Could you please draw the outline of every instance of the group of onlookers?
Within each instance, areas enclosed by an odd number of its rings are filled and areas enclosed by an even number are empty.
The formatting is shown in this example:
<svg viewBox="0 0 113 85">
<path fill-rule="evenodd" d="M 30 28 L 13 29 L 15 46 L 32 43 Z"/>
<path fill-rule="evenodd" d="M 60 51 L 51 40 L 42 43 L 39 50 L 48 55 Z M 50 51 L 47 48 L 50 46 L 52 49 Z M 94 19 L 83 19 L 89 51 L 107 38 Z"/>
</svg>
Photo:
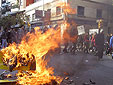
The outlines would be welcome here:
<svg viewBox="0 0 113 85">
<path fill-rule="evenodd" d="M 20 28 L 5 28 L 0 30 L 0 49 L 7 47 L 8 45 L 14 42 L 18 44 L 20 43 L 24 35 L 25 36 L 28 32 L 33 33 L 35 32 L 35 28 L 33 28 L 29 31 L 26 27 L 25 29 L 25 26 L 21 26 Z M 52 27 L 48 26 L 50 27 L 45 26 L 41 29 L 40 28 L 36 30 L 42 32 L 40 33 L 44 33 L 50 28 Z"/>
<path fill-rule="evenodd" d="M 6 28 L 0 31 L 0 40 L 1 48 L 0 46 L 1 49 L 6 47 L 10 44 L 14 42 L 16 43 L 20 43 L 20 42 L 22 38 L 27 32 L 28 31 L 24 29 L 24 26 L 20 27 L 22 28 Z"/>
<path fill-rule="evenodd" d="M 70 37 L 75 37 L 74 41 L 72 41 L 73 45 L 72 47 L 74 48 L 71 49 L 74 54 L 76 50 L 80 51 L 81 50 L 85 52 L 86 53 L 95 52 L 99 59 L 102 59 L 103 55 L 103 53 L 105 45 L 104 45 L 105 43 L 104 38 L 105 40 L 103 31 L 98 33 L 95 32 L 95 33 L 89 35 L 89 33 L 86 33 L 82 35 L 78 35 L 77 29 L 74 28 L 76 27 L 72 25 L 71 28 L 71 30 L 68 29 L 65 34 L 65 31 L 63 35 L 64 36 L 66 36 L 67 32 L 70 34 Z M 5 28 L 2 32 L 0 29 L 0 35 L 1 45 L 1 49 L 8 46 L 9 44 L 14 42 L 18 44 L 19 43 L 21 42 L 22 38 L 28 31 L 26 30 L 25 29 L 23 25 L 21 28 L 12 28 L 14 29 Z M 106 54 L 108 54 L 112 52 L 113 44 L 113 38 L 112 34 L 108 35 L 107 36 L 106 41 L 107 39 L 108 47 L 106 47 L 110 49 L 106 49 Z M 68 39 L 66 40 L 65 38 L 67 38 L 67 37 L 64 37 L 64 38 L 65 43 L 64 42 L 65 47 L 63 51 L 64 52 L 68 52 L 67 50 L 69 43 Z M 42 33 L 45 33 L 49 28 L 46 27 L 42 30 L 40 29 Z M 31 32 L 34 32 L 34 29 L 32 29 Z"/>
<path fill-rule="evenodd" d="M 104 48 L 104 33 L 103 32 L 95 33 L 97 32 L 94 33 L 90 35 L 87 33 L 84 35 L 82 35 L 83 36 L 83 40 L 81 41 L 83 50 L 85 53 L 90 53 L 92 51 L 96 52 L 95 56 L 96 54 L 100 60 L 101 58 L 102 60 Z M 80 36 L 81 36 L 81 35 L 80 35 Z"/>
<path fill-rule="evenodd" d="M 86 33 L 82 35 L 76 35 L 78 36 L 77 40 L 76 38 L 74 44 L 77 44 L 73 46 L 75 50 L 81 51 L 79 50 L 81 50 L 85 52 L 86 53 L 91 53 L 91 51 L 94 51 L 95 53 L 95 55 L 97 55 L 99 60 L 102 59 L 103 55 L 104 47 L 104 41 L 105 43 L 104 38 L 105 40 L 103 30 L 101 33 L 99 30 L 99 33 L 96 33 L 96 32 L 90 35 L 88 34 L 90 33 Z M 66 50 L 68 44 L 67 43 L 64 49 L 64 52 L 68 52 Z"/>
</svg>

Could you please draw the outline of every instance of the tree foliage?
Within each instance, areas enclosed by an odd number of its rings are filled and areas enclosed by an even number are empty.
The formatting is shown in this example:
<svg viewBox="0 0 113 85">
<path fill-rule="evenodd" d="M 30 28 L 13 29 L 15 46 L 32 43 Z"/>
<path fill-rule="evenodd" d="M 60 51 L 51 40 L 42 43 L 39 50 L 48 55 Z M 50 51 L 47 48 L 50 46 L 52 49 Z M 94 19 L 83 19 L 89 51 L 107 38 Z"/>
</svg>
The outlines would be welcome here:
<svg viewBox="0 0 113 85">
<path fill-rule="evenodd" d="M 24 24 L 27 20 L 28 16 L 27 16 L 23 13 L 15 13 L 17 14 L 5 16 L 1 18 L 0 19 L 0 26 L 3 26 L 3 28 L 11 28 L 11 26 L 14 26 L 18 24 L 21 26 L 24 25 Z"/>
</svg>

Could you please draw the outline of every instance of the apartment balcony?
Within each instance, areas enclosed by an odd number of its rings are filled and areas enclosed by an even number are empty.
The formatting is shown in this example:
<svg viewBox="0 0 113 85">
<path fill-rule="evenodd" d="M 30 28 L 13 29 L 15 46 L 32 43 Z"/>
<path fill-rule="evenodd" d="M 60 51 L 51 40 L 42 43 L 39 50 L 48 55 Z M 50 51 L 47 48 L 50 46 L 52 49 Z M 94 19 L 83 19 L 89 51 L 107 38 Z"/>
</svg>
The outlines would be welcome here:
<svg viewBox="0 0 113 85">
<path fill-rule="evenodd" d="M 19 11 L 19 8 L 15 8 L 10 10 L 12 11 L 10 12 L 14 12 Z"/>
<path fill-rule="evenodd" d="M 40 0 L 32 4 L 30 4 L 30 5 L 26 7 L 26 11 L 28 11 L 36 8 L 40 6 L 43 6 L 43 0 Z M 44 0 L 44 4 L 46 4 L 52 2 L 54 0 Z"/>
</svg>

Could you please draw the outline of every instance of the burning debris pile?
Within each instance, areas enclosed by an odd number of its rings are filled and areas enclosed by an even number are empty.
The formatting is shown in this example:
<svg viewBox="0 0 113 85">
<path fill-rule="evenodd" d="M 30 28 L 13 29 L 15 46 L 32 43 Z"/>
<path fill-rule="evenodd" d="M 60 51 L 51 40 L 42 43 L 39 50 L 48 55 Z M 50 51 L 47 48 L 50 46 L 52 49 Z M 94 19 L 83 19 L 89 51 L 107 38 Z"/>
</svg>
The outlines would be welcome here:
<svg viewBox="0 0 113 85">
<path fill-rule="evenodd" d="M 62 78 L 58 76 L 54 76 L 53 68 L 51 67 L 47 67 L 47 59 L 46 61 L 45 56 L 50 50 L 54 50 L 54 49 L 59 47 L 61 43 L 61 29 L 60 27 L 56 30 L 52 28 L 47 30 L 46 32 L 42 34 L 42 32 L 37 30 L 41 29 L 38 27 L 36 27 L 34 33 L 27 33 L 26 36 L 24 36 L 20 44 L 13 43 L 7 47 L 8 48 L 2 49 L 2 53 L 4 54 L 3 59 L 4 64 L 8 66 L 10 69 L 10 71 L 15 70 L 20 70 L 18 69 L 22 70 L 18 72 L 17 75 L 18 79 L 17 79 L 19 84 L 26 85 L 53 85 L 60 84 L 62 80 Z M 64 39 L 71 40 L 73 40 L 74 39 L 69 37 L 71 36 L 67 33 L 64 34 L 66 34 Z M 36 65 L 36 66 L 35 70 L 29 68 L 35 66 L 31 63 L 35 63 Z M 70 25 L 66 23 L 64 23 L 65 27 L 68 28 L 69 28 Z M 66 22 L 65 20 L 64 22 Z M 22 71 L 23 70 L 25 71 Z"/>
<path fill-rule="evenodd" d="M 47 63 L 47 61 L 45 61 L 44 56 L 44 55 L 48 53 L 49 50 L 52 50 L 58 47 L 61 41 L 60 33 L 60 29 L 59 28 L 56 32 L 54 29 L 49 29 L 46 33 L 42 34 L 41 34 L 40 30 L 39 33 L 35 28 L 35 33 L 31 33 L 31 34 L 29 33 L 25 36 L 19 45 L 18 45 L 14 43 L 12 44 L 8 47 L 2 50 L 3 55 L 4 54 L 3 58 L 4 64 L 7 64 L 5 65 L 10 66 L 11 70 L 14 69 L 18 68 L 22 66 L 31 66 L 29 65 L 33 62 L 36 62 L 36 70 L 34 71 L 20 72 L 17 74 L 18 78 L 18 83 L 21 84 L 27 85 L 28 84 L 32 84 L 30 85 L 34 84 L 38 85 L 39 84 L 44 84 L 49 83 L 52 81 L 50 80 L 55 80 L 59 83 L 60 83 L 62 79 L 59 77 L 57 77 L 53 76 L 53 68 L 48 68 L 46 67 Z"/>
</svg>

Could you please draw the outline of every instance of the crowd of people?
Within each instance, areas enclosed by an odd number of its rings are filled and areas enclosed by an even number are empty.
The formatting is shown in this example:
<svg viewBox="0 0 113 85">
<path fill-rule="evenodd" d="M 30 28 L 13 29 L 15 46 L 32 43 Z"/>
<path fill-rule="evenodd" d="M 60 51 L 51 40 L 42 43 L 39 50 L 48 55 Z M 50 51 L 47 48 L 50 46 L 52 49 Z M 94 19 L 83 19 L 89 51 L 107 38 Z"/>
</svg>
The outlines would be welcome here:
<svg viewBox="0 0 113 85">
<path fill-rule="evenodd" d="M 21 41 L 24 35 L 25 36 L 28 32 L 33 33 L 35 32 L 35 29 L 33 28 L 30 30 L 25 28 L 25 26 L 21 26 L 20 28 L 5 28 L 0 30 L 0 49 L 2 49 L 6 47 L 10 44 L 14 42 L 17 44 L 19 44 Z M 50 28 L 52 27 L 43 26 L 45 27 L 42 29 L 36 30 L 38 31 L 42 31 L 40 32 L 44 33 Z"/>
<path fill-rule="evenodd" d="M 16 43 L 20 43 L 20 42 L 22 38 L 27 32 L 28 31 L 24 29 L 24 26 L 20 27 L 22 28 L 6 28 L 2 30 L 1 28 L 0 33 L 0 47 L 1 49 L 6 47 L 10 44 L 14 42 Z"/>
<path fill-rule="evenodd" d="M 86 53 L 92 53 L 97 56 L 98 56 L 99 61 L 101 58 L 102 60 L 104 50 L 106 53 L 107 54 L 112 54 L 113 42 L 113 38 L 112 34 L 108 35 L 107 36 L 105 41 L 105 39 L 103 31 L 101 33 L 99 30 L 99 33 L 95 32 L 95 33 L 89 35 L 89 33 L 81 34 L 83 35 L 78 35 L 77 28 L 76 30 L 74 25 L 72 25 L 71 30 L 72 31 L 68 30 L 68 32 L 70 35 L 72 37 L 76 35 L 77 36 L 75 40 L 72 43 L 71 41 L 72 45 L 71 46 L 69 45 L 70 41 L 66 41 L 67 40 L 64 38 L 64 42 L 65 40 L 66 42 L 63 51 L 65 53 L 70 52 L 74 54 L 75 54 L 76 51 L 82 51 Z M 17 28 L 17 29 L 15 28 L 11 29 L 11 28 L 9 29 L 7 28 L 1 31 L 0 29 L 0 41 L 1 39 L 0 47 L 1 49 L 6 47 L 10 44 L 14 42 L 18 44 L 19 43 L 21 42 L 23 36 L 28 32 L 24 27 L 23 25 L 21 28 Z M 43 33 L 47 31 L 48 28 L 46 26 L 45 29 L 43 31 L 41 30 Z M 34 32 L 34 29 L 32 29 L 31 32 Z M 65 32 L 64 35 L 62 36 L 65 36 Z M 105 42 L 106 40 L 107 42 L 107 43 Z M 113 59 L 113 54 L 112 57 Z"/>
<path fill-rule="evenodd" d="M 68 44 L 70 43 L 66 44 L 66 45 L 64 49 L 64 53 L 67 52 L 65 53 L 70 52 L 75 53 L 77 51 L 83 51 L 85 53 L 89 53 L 87 54 L 92 53 L 96 56 L 98 56 L 98 60 L 101 60 L 103 57 L 103 52 L 105 52 L 107 56 L 107 54 L 112 54 L 113 42 L 113 38 L 112 34 L 106 36 L 108 37 L 105 38 L 103 30 L 101 33 L 99 30 L 99 33 L 95 32 L 95 33 L 89 35 L 89 33 L 81 34 L 83 35 L 78 35 L 78 37 L 76 41 L 75 41 L 71 47 L 70 48 Z M 74 51 L 71 50 L 74 48 Z M 113 54 L 112 57 L 113 59 Z"/>
</svg>

